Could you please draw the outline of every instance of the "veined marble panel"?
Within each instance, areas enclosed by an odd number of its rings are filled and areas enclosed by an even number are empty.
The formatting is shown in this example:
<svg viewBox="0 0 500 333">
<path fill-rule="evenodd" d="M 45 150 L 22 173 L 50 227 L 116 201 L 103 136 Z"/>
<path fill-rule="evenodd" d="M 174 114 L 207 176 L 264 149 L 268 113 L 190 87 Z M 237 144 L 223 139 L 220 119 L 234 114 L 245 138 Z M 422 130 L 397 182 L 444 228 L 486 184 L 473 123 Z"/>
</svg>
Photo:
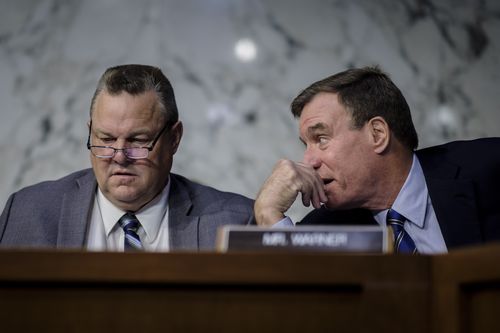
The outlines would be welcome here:
<svg viewBox="0 0 500 333">
<path fill-rule="evenodd" d="M 0 206 L 7 198 L 8 194 L 24 186 L 48 179 L 54 179 L 90 165 L 85 144 L 90 100 L 98 78 L 107 67 L 125 63 L 140 63 L 158 65 L 172 81 L 185 131 L 173 170 L 195 180 L 223 189 L 254 197 L 278 158 L 301 160 L 303 148 L 299 142 L 297 124 L 289 112 L 289 104 L 296 94 L 312 82 L 352 66 L 378 64 L 392 76 L 410 104 L 422 147 L 457 139 L 500 135 L 499 89 L 500 77 L 500 2 L 493 0 L 478 1 L 428 0 L 424 1 L 276 0 L 86 0 L 0 0 L 0 102 L 2 120 L 0 124 Z M 305 212 L 299 203 L 290 214 L 297 219 Z"/>
</svg>

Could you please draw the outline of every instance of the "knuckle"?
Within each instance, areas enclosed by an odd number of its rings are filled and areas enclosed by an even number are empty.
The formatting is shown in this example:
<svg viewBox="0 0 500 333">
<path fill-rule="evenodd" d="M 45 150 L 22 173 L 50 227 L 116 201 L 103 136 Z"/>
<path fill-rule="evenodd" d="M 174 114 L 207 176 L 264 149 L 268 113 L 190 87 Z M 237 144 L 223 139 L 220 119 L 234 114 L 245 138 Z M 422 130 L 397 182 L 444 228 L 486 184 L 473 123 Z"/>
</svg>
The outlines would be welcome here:
<svg viewBox="0 0 500 333">
<path fill-rule="evenodd" d="M 280 159 L 277 164 L 278 169 L 279 168 L 283 168 L 285 169 L 290 168 L 294 168 L 294 163 L 291 161 L 287 159 Z"/>
</svg>

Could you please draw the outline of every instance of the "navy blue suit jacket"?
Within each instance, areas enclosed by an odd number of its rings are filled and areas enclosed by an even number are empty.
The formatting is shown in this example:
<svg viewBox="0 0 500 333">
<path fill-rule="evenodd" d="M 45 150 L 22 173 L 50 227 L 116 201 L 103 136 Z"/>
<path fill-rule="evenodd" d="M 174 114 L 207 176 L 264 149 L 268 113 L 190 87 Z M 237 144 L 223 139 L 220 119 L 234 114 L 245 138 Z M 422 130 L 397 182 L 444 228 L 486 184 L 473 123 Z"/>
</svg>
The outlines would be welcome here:
<svg viewBox="0 0 500 333">
<path fill-rule="evenodd" d="M 419 160 L 422 167 L 432 204 L 446 244 L 449 249 L 465 246 L 500 240 L 500 138 L 484 138 L 470 141 L 457 141 L 416 151 Z M 320 208 L 312 211 L 299 223 L 303 225 L 314 224 L 371 224 L 376 223 L 370 211 L 363 209 L 336 211 Z"/>
</svg>

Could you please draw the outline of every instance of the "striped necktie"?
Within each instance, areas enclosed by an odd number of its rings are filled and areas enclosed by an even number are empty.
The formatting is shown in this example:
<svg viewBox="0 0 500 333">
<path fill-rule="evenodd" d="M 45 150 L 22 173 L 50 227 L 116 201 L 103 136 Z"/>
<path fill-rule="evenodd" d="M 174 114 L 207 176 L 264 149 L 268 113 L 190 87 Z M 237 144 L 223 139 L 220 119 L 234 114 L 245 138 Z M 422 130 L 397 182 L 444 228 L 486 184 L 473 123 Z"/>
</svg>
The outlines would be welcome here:
<svg viewBox="0 0 500 333">
<path fill-rule="evenodd" d="M 140 223 L 134 214 L 128 212 L 122 216 L 118 222 L 123 229 L 125 234 L 125 238 L 124 249 L 126 251 L 137 251 L 144 250 L 137 232 L 140 226 Z"/>
<path fill-rule="evenodd" d="M 404 224 L 407 220 L 404 216 L 398 213 L 397 211 L 390 209 L 387 214 L 387 224 L 391 226 L 394 234 L 394 252 L 397 253 L 414 254 L 418 253 L 416 246 L 413 240 L 409 235 L 404 229 Z"/>
</svg>

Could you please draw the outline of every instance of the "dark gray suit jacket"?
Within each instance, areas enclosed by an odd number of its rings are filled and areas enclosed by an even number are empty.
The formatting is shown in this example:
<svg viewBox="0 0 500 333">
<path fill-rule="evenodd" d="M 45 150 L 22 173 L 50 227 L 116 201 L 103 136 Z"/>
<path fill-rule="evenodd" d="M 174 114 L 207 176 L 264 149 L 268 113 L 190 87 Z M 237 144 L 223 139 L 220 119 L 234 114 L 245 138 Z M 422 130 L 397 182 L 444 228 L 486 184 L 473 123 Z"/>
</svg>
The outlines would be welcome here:
<svg viewBox="0 0 500 333">
<path fill-rule="evenodd" d="M 448 249 L 494 241 L 500 241 L 500 138 L 485 138 L 469 141 L 457 141 L 416 151 L 420 163 L 422 167 L 432 204 Z M 333 211 L 322 208 L 314 210 L 304 218 L 301 224 L 376 224 L 371 212 L 365 209 L 357 209 L 341 211 Z"/>
<path fill-rule="evenodd" d="M 48 181 L 24 188 L 10 196 L 0 218 L 0 247 L 33 248 L 84 248 L 89 223 L 97 187 L 97 183 L 92 169 L 86 169 L 74 173 L 55 181 Z M 195 183 L 179 175 L 171 174 L 171 186 L 169 198 L 169 234 L 171 250 L 214 250 L 217 227 L 226 224 L 249 224 L 253 215 L 253 201 L 241 195 L 221 191 Z"/>
</svg>

